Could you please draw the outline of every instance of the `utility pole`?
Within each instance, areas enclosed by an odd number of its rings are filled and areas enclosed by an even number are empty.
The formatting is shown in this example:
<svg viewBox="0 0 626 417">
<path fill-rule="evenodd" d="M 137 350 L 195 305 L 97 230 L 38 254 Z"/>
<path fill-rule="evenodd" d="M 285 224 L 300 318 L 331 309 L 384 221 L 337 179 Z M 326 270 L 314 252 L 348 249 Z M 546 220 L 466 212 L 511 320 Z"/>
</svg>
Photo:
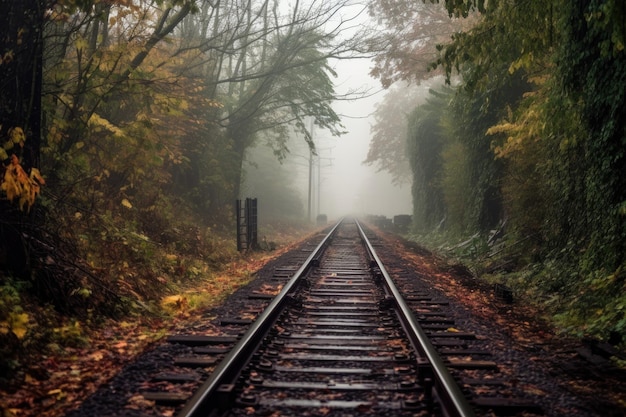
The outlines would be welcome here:
<svg viewBox="0 0 626 417">
<path fill-rule="evenodd" d="M 312 146 L 309 146 L 308 167 L 308 193 L 307 216 L 308 221 L 312 222 L 314 219 L 312 218 L 313 214 L 317 214 L 317 215 L 321 214 L 321 157 L 320 152 L 326 150 L 332 149 L 333 148 L 318 149 L 315 144 L 313 135 L 314 129 L 313 118 L 310 125 L 311 142 Z M 315 177 L 314 169 L 317 169 L 317 186 L 314 185 Z M 332 165 L 332 157 L 323 158 L 328 159 Z M 307 158 L 303 155 L 295 155 L 303 158 Z M 314 213 L 314 205 L 316 206 L 316 212 Z M 313 201 L 315 197 L 317 201 Z"/>
<path fill-rule="evenodd" d="M 307 217 L 308 221 L 311 221 L 312 197 L 312 183 L 313 179 L 312 175 L 313 165 L 313 151 L 310 147 L 309 152 L 309 163 L 308 196 L 308 208 Z"/>
<path fill-rule="evenodd" d="M 317 163 L 317 215 L 319 216 L 321 213 L 321 202 L 320 204 L 321 198 L 321 158 L 318 154 Z"/>
<path fill-rule="evenodd" d="M 309 145 L 309 177 L 308 182 L 309 180 L 308 187 L 308 205 L 307 218 L 310 223 L 311 221 L 312 202 L 313 180 L 313 159 L 315 146 L 314 137 L 314 118 L 311 118 L 310 123 L 310 129 L 311 141 Z"/>
</svg>

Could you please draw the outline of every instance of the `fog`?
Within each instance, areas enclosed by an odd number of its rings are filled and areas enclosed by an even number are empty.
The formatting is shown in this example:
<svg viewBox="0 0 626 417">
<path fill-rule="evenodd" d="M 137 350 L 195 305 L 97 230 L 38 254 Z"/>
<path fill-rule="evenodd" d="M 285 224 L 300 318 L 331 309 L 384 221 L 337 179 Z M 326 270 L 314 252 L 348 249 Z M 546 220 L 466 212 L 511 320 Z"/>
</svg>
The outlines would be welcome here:
<svg viewBox="0 0 626 417">
<path fill-rule="evenodd" d="M 367 214 L 383 215 L 391 217 L 397 214 L 408 214 L 412 213 L 411 192 L 409 185 L 399 187 L 392 184 L 391 176 L 385 172 L 377 172 L 376 167 L 364 165 L 371 137 L 370 128 L 374 121 L 375 104 L 381 100 L 386 92 L 381 89 L 379 82 L 369 76 L 371 61 L 364 59 L 336 61 L 334 67 L 337 73 L 336 88 L 339 95 L 356 90 L 369 92 L 363 98 L 347 101 L 336 101 L 333 107 L 341 117 L 347 133 L 338 138 L 331 138 L 327 132 L 315 132 L 314 138 L 320 154 L 320 163 L 319 212 L 327 215 L 331 219 L 350 214 L 362 215 Z M 312 215 L 317 213 L 317 199 L 314 191 Z M 317 179 L 314 171 L 314 185 L 313 190 L 317 192 Z"/>
<path fill-rule="evenodd" d="M 367 59 L 332 59 L 329 63 L 336 72 L 335 89 L 337 97 L 350 96 L 355 98 L 350 100 L 338 100 L 333 103 L 334 110 L 340 117 L 346 133 L 339 137 L 332 137 L 330 132 L 314 128 L 313 138 L 317 151 L 317 158 L 310 159 L 309 151 L 301 134 L 291 139 L 288 144 L 289 152 L 282 164 L 271 169 L 277 172 L 288 172 L 290 177 L 280 179 L 287 193 L 292 189 L 299 193 L 305 217 L 314 220 L 318 214 L 325 214 L 331 220 L 346 215 L 383 215 L 389 217 L 399 214 L 412 214 L 411 185 L 397 186 L 392 183 L 391 175 L 385 172 L 378 172 L 376 167 L 363 164 L 367 156 L 371 137 L 370 128 L 374 123 L 374 113 L 377 103 L 383 100 L 385 93 L 378 81 L 369 76 L 372 63 Z M 350 36 L 370 23 L 362 3 L 343 8 L 334 24 L 343 22 L 342 36 Z M 259 165 L 254 163 L 246 169 L 248 177 L 244 191 L 253 194 L 277 184 L 255 183 L 256 175 L 260 179 L 263 167 L 268 168 L 267 161 Z M 285 216 L 278 204 L 268 209 L 268 216 Z M 269 203 L 266 198 L 265 203 L 260 202 L 260 208 Z"/>
<path fill-rule="evenodd" d="M 266 219 L 274 218 L 308 218 L 313 221 L 318 214 L 325 214 L 330 221 L 345 215 L 383 215 L 390 218 L 396 214 L 412 214 L 411 185 L 397 186 L 393 184 L 391 175 L 385 172 L 378 172 L 376 167 L 363 164 L 369 149 L 371 137 L 370 127 L 375 123 L 374 114 L 377 103 L 382 101 L 387 92 L 381 89 L 379 82 L 369 76 L 371 61 L 364 59 L 335 60 L 332 65 L 338 76 L 335 80 L 337 96 L 348 94 L 355 99 L 334 101 L 333 108 L 341 118 L 345 134 L 335 138 L 327 130 L 313 129 L 313 137 L 318 155 L 311 160 L 308 147 L 301 134 L 294 134 L 287 145 L 289 150 L 284 161 L 278 161 L 269 148 L 260 143 L 249 151 L 245 179 L 242 189 L 243 195 L 259 198 L 259 215 Z"/>
</svg>

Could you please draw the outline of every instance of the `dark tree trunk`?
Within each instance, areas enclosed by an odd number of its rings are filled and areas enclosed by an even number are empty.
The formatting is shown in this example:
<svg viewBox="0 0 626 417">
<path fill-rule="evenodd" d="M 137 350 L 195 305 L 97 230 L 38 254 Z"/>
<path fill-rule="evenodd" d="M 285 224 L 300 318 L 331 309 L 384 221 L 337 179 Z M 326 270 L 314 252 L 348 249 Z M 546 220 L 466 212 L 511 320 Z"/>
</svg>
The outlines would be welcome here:
<svg viewBox="0 0 626 417">
<path fill-rule="evenodd" d="M 23 148 L 16 146 L 8 151 L 9 157 L 12 153 L 19 157 L 22 166 L 28 173 L 31 168 L 39 165 L 42 125 L 41 97 L 42 93 L 42 39 L 44 16 L 44 0 L 0 0 L 0 147 L 8 141 L 10 129 L 19 127 L 24 131 L 26 139 Z M 28 275 L 29 270 L 28 253 L 24 239 L 24 228 L 29 219 L 26 214 L 19 211 L 15 205 L 7 202 L 5 196 L 0 196 L 0 263 L 14 275 L 23 276 Z M 5 168 L 0 168 L 3 176 Z M 8 161 L 2 161 L 4 167 Z"/>
<path fill-rule="evenodd" d="M 0 54 L 3 58 L 0 62 L 0 139 L 6 140 L 8 130 L 13 127 L 20 127 L 24 130 L 27 139 L 24 146 L 22 157 L 22 165 L 26 169 L 38 165 L 41 139 L 41 102 L 42 80 L 42 51 L 43 13 L 44 8 L 42 0 L 0 0 Z"/>
</svg>

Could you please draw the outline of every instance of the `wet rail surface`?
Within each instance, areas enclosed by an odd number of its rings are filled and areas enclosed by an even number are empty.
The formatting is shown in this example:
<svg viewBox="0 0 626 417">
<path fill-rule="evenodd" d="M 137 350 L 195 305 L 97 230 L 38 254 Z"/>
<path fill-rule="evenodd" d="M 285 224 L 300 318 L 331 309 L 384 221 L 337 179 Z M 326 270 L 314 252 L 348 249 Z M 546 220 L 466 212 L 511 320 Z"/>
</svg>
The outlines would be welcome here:
<svg viewBox="0 0 626 417">
<path fill-rule="evenodd" d="M 238 317 L 222 320 L 223 327 L 249 325 L 247 331 L 231 336 L 178 335 L 170 338 L 170 342 L 194 347 L 194 355 L 177 359 L 179 366 L 212 368 L 210 376 L 178 413 L 178 417 L 259 415 L 266 416 L 349 416 L 354 415 L 433 416 L 511 415 L 520 412 L 540 414 L 541 410 L 531 402 L 498 391 L 497 364 L 488 360 L 489 353 L 475 348 L 469 341 L 475 338 L 475 334 L 460 332 L 445 311 L 447 302 L 413 289 L 402 295 L 402 286 L 396 288 L 370 242 L 363 243 L 360 224 L 348 219 L 336 226 L 300 266 L 289 265 L 275 268 L 274 278 L 283 290 L 276 296 L 259 293 L 249 295 L 250 299 L 265 300 L 269 305 L 259 310 L 255 321 Z M 163 402 L 184 400 L 170 393 L 155 393 L 145 398 Z M 184 383 L 187 373 L 174 373 L 163 377 Z"/>
</svg>

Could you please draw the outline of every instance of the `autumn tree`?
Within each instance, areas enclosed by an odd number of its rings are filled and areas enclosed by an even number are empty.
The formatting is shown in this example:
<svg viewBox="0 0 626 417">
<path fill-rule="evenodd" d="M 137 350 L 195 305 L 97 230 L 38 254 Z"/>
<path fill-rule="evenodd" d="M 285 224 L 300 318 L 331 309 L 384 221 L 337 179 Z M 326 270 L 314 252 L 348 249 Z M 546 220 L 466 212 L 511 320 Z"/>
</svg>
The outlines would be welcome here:
<svg viewBox="0 0 626 417">
<path fill-rule="evenodd" d="M 36 206 L 43 180 L 38 170 L 40 159 L 41 131 L 42 50 L 42 34 L 46 2 L 37 0 L 18 1 L 0 0 L 0 7 L 0 314 L 0 371 L 3 380 L 11 376 L 24 351 L 22 343 L 28 328 L 29 315 L 21 305 L 20 295 L 15 281 L 31 282 L 33 247 L 39 248 L 41 216 Z"/>
<path fill-rule="evenodd" d="M 513 4 L 464 2 L 467 7 L 476 7 L 485 16 L 483 26 L 458 38 L 446 49 L 441 61 L 448 69 L 467 68 L 465 62 L 473 62 L 473 69 L 466 72 L 467 87 L 484 92 L 493 83 L 490 71 L 499 67 L 500 78 L 518 76 L 527 81 L 524 97 L 490 132 L 497 157 L 505 161 L 508 171 L 504 185 L 512 221 L 511 228 L 533 243 L 526 252 L 535 254 L 532 260 L 545 259 L 545 270 L 538 274 L 537 285 L 559 301 L 557 311 L 562 324 L 577 332 L 582 328 L 605 337 L 610 333 L 625 335 L 621 306 L 624 301 L 617 290 L 624 263 L 624 219 L 621 209 L 625 200 L 623 179 L 624 159 L 623 147 L 625 132 L 623 118 L 615 116 L 625 112 L 624 87 L 626 83 L 624 62 L 624 6 L 620 1 L 517 2 Z M 512 46 L 503 50 L 506 41 Z M 549 266 L 559 264 L 558 270 Z"/>
<path fill-rule="evenodd" d="M 197 254 L 199 242 L 215 239 L 214 228 L 228 227 L 235 197 L 239 195 L 246 151 L 262 137 L 280 159 L 287 151 L 287 140 L 296 133 L 310 142 L 309 123 L 339 135 L 341 123 L 329 104 L 337 97 L 332 86 L 333 71 L 328 62 L 331 57 L 349 57 L 355 40 L 341 34 L 351 18 L 340 12 L 349 2 L 329 5 L 325 2 L 296 3 L 289 9 L 279 7 L 279 2 L 195 1 L 100 1 L 78 2 L 61 1 L 48 10 L 45 30 L 44 85 L 45 133 L 42 160 L 49 184 L 48 204 L 53 213 L 49 226 L 58 232 L 58 238 L 76 243 L 76 251 L 86 258 L 91 268 L 105 270 L 122 289 L 143 295 L 137 286 L 142 282 L 167 282 L 159 277 L 162 260 L 122 283 L 117 277 L 126 276 L 129 260 L 153 259 L 154 248 L 175 248 L 182 253 Z M 87 280 L 77 289 L 74 282 L 62 291 L 72 294 L 87 294 L 94 285 Z"/>
<path fill-rule="evenodd" d="M 442 72 L 440 68 L 433 69 L 432 65 L 439 56 L 437 45 L 447 43 L 455 33 L 474 24 L 476 19 L 463 19 L 451 16 L 442 4 L 419 1 L 394 1 L 378 0 L 369 3 L 369 14 L 378 24 L 378 28 L 367 36 L 369 51 L 374 54 L 372 76 L 379 79 L 382 85 L 389 90 L 382 104 L 377 108 L 372 132 L 373 136 L 365 163 L 377 165 L 380 170 L 389 171 L 395 182 L 399 183 L 409 178 L 406 135 L 406 117 L 421 99 L 417 96 L 428 89 L 428 86 L 420 93 L 419 87 L 405 88 L 405 83 L 409 85 L 418 85 L 429 79 L 433 80 Z M 399 87 L 393 88 L 395 82 Z"/>
<path fill-rule="evenodd" d="M 2 0 L 0 4 L 0 26 L 3 32 L 0 38 L 0 145 L 0 160 L 2 164 L 0 171 L 0 233 L 2 240 L 0 251 L 7 254 L 6 259 L 12 272 L 21 276 L 27 276 L 29 272 L 28 249 L 29 244 L 22 235 L 29 229 L 26 214 L 17 211 L 27 212 L 31 209 L 44 181 L 38 171 L 41 139 L 42 53 L 43 49 L 42 36 L 46 2 L 37 0 L 18 2 Z"/>
<path fill-rule="evenodd" d="M 214 123 L 220 126 L 237 159 L 236 165 L 242 167 L 246 149 L 253 145 L 259 134 L 272 138 L 269 142 L 278 156 L 284 155 L 288 136 L 296 132 L 312 145 L 308 128 L 311 119 L 318 128 L 328 129 L 334 135 L 341 134 L 340 120 L 330 105 L 332 100 L 338 98 L 334 91 L 332 80 L 334 73 L 327 60 L 334 57 L 347 57 L 353 53 L 358 36 L 346 37 L 343 33 L 351 18 L 342 16 L 340 11 L 351 3 L 346 1 L 331 4 L 315 0 L 309 4 L 297 1 L 288 11 L 277 2 L 248 3 L 246 7 L 240 7 L 234 2 L 224 1 L 215 9 L 205 5 L 199 14 L 188 18 L 184 25 L 188 47 L 196 47 L 205 52 L 204 76 L 213 98 L 225 104 L 220 113 L 215 115 Z M 241 179 L 241 170 L 231 179 L 233 198 L 238 196 Z"/>
<path fill-rule="evenodd" d="M 91 269 L 103 269 L 113 277 L 124 276 L 128 263 L 123 260 L 148 258 L 157 245 L 195 250 L 182 243 L 201 235 L 188 229 L 210 230 L 202 225 L 228 224 L 234 199 L 239 194 L 246 151 L 262 137 L 280 159 L 288 152 L 287 142 L 296 133 L 312 146 L 310 124 L 339 136 L 343 128 L 330 103 L 338 98 L 333 88 L 330 58 L 350 58 L 360 37 L 352 17 L 364 9 L 347 1 L 331 4 L 322 1 L 298 2 L 284 8 L 278 1 L 242 2 L 235 1 L 199 2 L 191 0 L 123 1 L 87 1 L 57 0 L 37 9 L 46 17 L 45 26 L 37 34 L 43 38 L 43 108 L 45 116 L 41 141 L 42 169 L 48 183 L 44 209 L 49 214 L 47 230 L 53 230 L 55 242 L 73 242 L 70 259 L 85 258 Z M 88 294 L 94 282 L 72 279 L 52 280 L 56 299 L 69 298 L 83 302 L 76 294 Z M 24 161 L 37 159 L 28 146 L 37 142 L 26 125 L 20 130 L 15 129 L 7 144 L 25 144 Z M 122 285 L 137 289 L 138 282 L 156 280 L 159 264 L 145 269 L 145 275 Z M 8 51 L 3 53 L 3 64 L 14 57 Z M 20 103 L 37 103 L 27 99 L 23 88 Z M 16 31 L 22 37 L 36 32 Z M 8 125 L 3 123 L 3 133 L 8 136 Z M 61 263 L 55 260 L 54 268 L 61 270 Z M 356 11 L 346 12 L 353 5 Z"/>
<path fill-rule="evenodd" d="M 624 122 L 618 115 L 624 113 L 624 6 L 614 0 L 565 2 L 560 0 L 545 2 L 526 0 L 508 2 L 485 2 L 477 0 L 441 1 L 451 16 L 462 18 L 474 14 L 477 18 L 475 25 L 453 35 L 450 42 L 442 43 L 436 65 L 450 78 L 459 77 L 459 90 L 452 103 L 449 128 L 463 149 L 452 154 L 463 155 L 466 162 L 463 171 L 470 182 L 463 192 L 472 195 L 473 202 L 463 209 L 473 217 L 474 230 L 482 230 L 484 237 L 498 219 L 506 220 L 505 235 L 506 249 L 498 252 L 506 269 L 522 269 L 504 278 L 522 285 L 525 291 L 537 291 L 554 301 L 545 305 L 568 330 L 581 333 L 580 329 L 603 337 L 626 334 L 622 314 L 623 298 L 617 288 L 622 284 L 624 228 L 623 157 Z M 497 262 L 490 260 L 489 270 L 499 269 Z M 444 190 L 452 183 L 443 181 Z"/>
<path fill-rule="evenodd" d="M 364 163 L 370 165 L 375 165 L 379 171 L 386 171 L 390 173 L 394 184 L 402 184 L 410 181 L 411 172 L 407 155 L 407 122 L 410 111 L 416 107 L 418 103 L 424 99 L 426 89 L 400 82 L 390 87 L 381 102 L 377 104 L 374 114 L 374 122 L 371 128 L 372 136 L 367 156 Z"/>
<path fill-rule="evenodd" d="M 101 222 L 103 213 L 109 213 L 113 233 L 105 236 L 123 236 L 123 221 L 133 217 L 139 228 L 149 224 L 156 228 L 165 224 L 155 219 L 155 213 L 168 214 L 166 193 L 170 192 L 171 166 L 182 163 L 184 154 L 179 142 L 180 132 L 197 125 L 196 120 L 187 111 L 191 106 L 214 106 L 199 94 L 201 87 L 192 77 L 185 76 L 183 68 L 189 55 L 175 53 L 175 49 L 160 41 L 171 35 L 183 16 L 193 11 L 194 2 L 162 2 L 156 3 L 96 2 L 84 8 L 68 7 L 53 9 L 46 30 L 47 44 L 45 98 L 48 126 L 45 164 L 57 193 L 56 210 L 85 223 Z"/>
<path fill-rule="evenodd" d="M 465 18 L 449 13 L 441 2 L 404 0 L 400 1 L 376 0 L 369 3 L 369 12 L 371 17 L 379 23 L 379 30 L 368 37 L 370 52 L 375 53 L 374 62 L 374 67 L 371 72 L 372 76 L 379 79 L 385 88 L 399 80 L 418 82 L 438 74 L 439 70 L 431 65 L 439 58 L 438 45 L 448 43 L 453 35 L 470 27 L 475 23 L 476 18 Z"/>
<path fill-rule="evenodd" d="M 432 89 L 431 95 L 426 102 L 413 110 L 408 121 L 407 144 L 407 150 L 412 171 L 413 219 L 413 228 L 418 232 L 424 233 L 431 230 L 445 219 L 444 197 L 441 187 L 441 177 L 443 168 L 442 151 L 445 142 L 440 121 L 445 107 L 445 95 L 437 93 Z"/>
</svg>

